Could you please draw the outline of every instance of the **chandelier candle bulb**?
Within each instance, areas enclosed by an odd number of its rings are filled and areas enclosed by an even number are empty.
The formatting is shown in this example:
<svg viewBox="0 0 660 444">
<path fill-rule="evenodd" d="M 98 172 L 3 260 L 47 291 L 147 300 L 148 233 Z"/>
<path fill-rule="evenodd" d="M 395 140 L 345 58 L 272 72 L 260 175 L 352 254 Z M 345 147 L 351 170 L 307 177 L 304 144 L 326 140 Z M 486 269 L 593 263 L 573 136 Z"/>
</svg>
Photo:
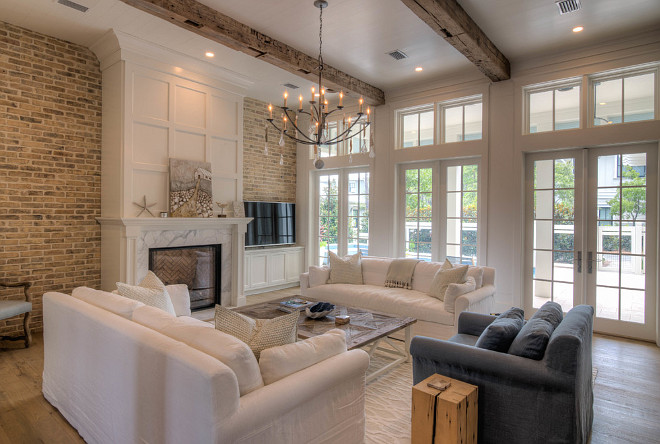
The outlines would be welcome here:
<svg viewBox="0 0 660 444">
<path fill-rule="evenodd" d="M 310 103 L 315 103 L 315 87 L 311 87 L 311 98 Z"/>
<path fill-rule="evenodd" d="M 364 102 L 362 97 L 360 97 L 359 102 L 359 111 L 357 112 L 362 113 L 363 111 L 363 102 Z"/>
<path fill-rule="evenodd" d="M 300 95 L 299 96 L 299 112 L 302 112 L 303 108 L 303 98 L 302 94 Z"/>
<path fill-rule="evenodd" d="M 370 121 L 370 107 L 368 107 L 367 110 L 367 123 L 371 122 Z"/>
<path fill-rule="evenodd" d="M 286 131 L 287 129 L 287 117 L 285 116 L 283 116 L 283 130 Z"/>
<path fill-rule="evenodd" d="M 343 107 L 343 91 L 340 91 L 339 98 L 339 106 L 340 108 Z"/>
<path fill-rule="evenodd" d="M 271 121 L 273 119 L 272 110 L 273 109 L 272 104 L 269 104 L 268 108 Z"/>
<path fill-rule="evenodd" d="M 284 98 L 283 105 L 284 108 L 287 108 L 287 102 L 288 96 L 288 92 L 285 91 L 283 95 Z"/>
</svg>

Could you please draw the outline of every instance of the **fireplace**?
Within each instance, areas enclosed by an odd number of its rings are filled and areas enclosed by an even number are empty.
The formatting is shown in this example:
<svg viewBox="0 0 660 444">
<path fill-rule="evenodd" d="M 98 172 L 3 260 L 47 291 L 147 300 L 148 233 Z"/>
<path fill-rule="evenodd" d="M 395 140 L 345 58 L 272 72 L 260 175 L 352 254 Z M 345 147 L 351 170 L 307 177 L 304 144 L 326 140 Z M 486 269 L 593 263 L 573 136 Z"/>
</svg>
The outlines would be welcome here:
<svg viewBox="0 0 660 444">
<path fill-rule="evenodd" d="M 165 285 L 178 284 L 187 284 L 189 291 L 192 311 L 207 308 L 221 303 L 221 255 L 222 245 L 216 244 L 214 245 L 188 246 L 178 247 L 149 248 L 149 263 L 148 268 L 161 279 Z"/>
</svg>

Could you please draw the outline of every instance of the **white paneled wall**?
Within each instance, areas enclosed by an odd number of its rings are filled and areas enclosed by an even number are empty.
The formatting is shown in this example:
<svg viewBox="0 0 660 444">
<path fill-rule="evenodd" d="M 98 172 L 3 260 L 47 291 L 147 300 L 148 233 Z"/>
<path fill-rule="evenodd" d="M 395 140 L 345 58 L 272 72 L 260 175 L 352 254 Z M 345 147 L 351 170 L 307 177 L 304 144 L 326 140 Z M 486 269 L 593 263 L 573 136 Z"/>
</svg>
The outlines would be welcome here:
<svg viewBox="0 0 660 444">
<path fill-rule="evenodd" d="M 212 77 L 209 72 L 200 73 L 185 69 L 187 61 L 183 55 L 167 54 L 169 64 L 153 58 L 147 47 L 141 47 L 132 41 L 126 43 L 127 36 L 111 34 L 94 48 L 102 61 L 104 100 L 108 99 L 103 111 L 104 136 L 102 165 L 103 217 L 134 217 L 140 210 L 133 202 L 142 202 L 145 196 L 148 203 L 157 203 L 150 209 L 154 214 L 168 210 L 169 170 L 169 158 L 210 162 L 213 176 L 213 200 L 222 202 L 242 200 L 243 178 L 242 150 L 243 88 Z M 136 53 L 136 46 L 145 53 Z"/>
</svg>

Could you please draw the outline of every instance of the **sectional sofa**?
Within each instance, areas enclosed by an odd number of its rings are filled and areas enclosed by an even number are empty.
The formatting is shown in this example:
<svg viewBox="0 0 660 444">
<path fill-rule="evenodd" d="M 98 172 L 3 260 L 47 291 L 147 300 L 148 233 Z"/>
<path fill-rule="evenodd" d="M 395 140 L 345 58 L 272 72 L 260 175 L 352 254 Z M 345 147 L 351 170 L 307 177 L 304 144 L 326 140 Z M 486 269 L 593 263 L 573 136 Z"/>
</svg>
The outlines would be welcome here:
<svg viewBox="0 0 660 444">
<path fill-rule="evenodd" d="M 270 368 L 268 377 L 250 349 L 242 342 L 217 330 L 210 324 L 185 316 L 175 317 L 163 311 L 117 295 L 87 288 L 76 288 L 71 295 L 47 292 L 44 296 L 44 353 L 43 394 L 62 414 L 87 442 L 115 444 L 144 442 L 155 443 L 288 443 L 305 442 L 328 443 L 360 443 L 364 440 L 365 420 L 364 403 L 366 370 L 369 363 L 369 356 L 361 350 L 344 351 L 310 365 L 310 359 L 289 359 L 279 368 Z M 303 368 L 297 363 L 303 361 L 309 366 Z"/>
</svg>

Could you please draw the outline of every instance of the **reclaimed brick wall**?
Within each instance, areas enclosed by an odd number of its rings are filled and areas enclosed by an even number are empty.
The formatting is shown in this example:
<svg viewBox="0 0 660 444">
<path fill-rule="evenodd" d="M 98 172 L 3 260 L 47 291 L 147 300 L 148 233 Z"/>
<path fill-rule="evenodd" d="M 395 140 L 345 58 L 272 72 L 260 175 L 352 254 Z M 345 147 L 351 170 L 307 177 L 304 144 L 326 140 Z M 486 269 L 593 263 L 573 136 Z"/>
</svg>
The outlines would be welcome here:
<svg viewBox="0 0 660 444">
<path fill-rule="evenodd" d="M 279 143 L 280 134 L 270 125 L 268 140 L 269 154 L 264 156 L 265 130 L 268 104 L 255 99 L 245 97 L 244 101 L 243 152 L 243 201 L 270 201 L 296 203 L 296 144 L 291 140 L 285 137 L 285 146 L 280 148 Z M 284 165 L 279 165 L 281 152 L 284 157 Z"/>
<path fill-rule="evenodd" d="M 0 22 L 0 280 L 13 282 L 23 280 L 32 281 L 33 309 L 33 331 L 42 330 L 42 295 L 49 291 L 69 292 L 79 286 L 100 287 L 100 228 L 94 219 L 100 215 L 101 119 L 101 73 L 97 57 L 87 48 L 5 23 Z M 0 335 L 22 331 L 22 317 L 0 322 Z M 20 290 L 0 289 L 0 299 L 19 297 Z"/>
</svg>

